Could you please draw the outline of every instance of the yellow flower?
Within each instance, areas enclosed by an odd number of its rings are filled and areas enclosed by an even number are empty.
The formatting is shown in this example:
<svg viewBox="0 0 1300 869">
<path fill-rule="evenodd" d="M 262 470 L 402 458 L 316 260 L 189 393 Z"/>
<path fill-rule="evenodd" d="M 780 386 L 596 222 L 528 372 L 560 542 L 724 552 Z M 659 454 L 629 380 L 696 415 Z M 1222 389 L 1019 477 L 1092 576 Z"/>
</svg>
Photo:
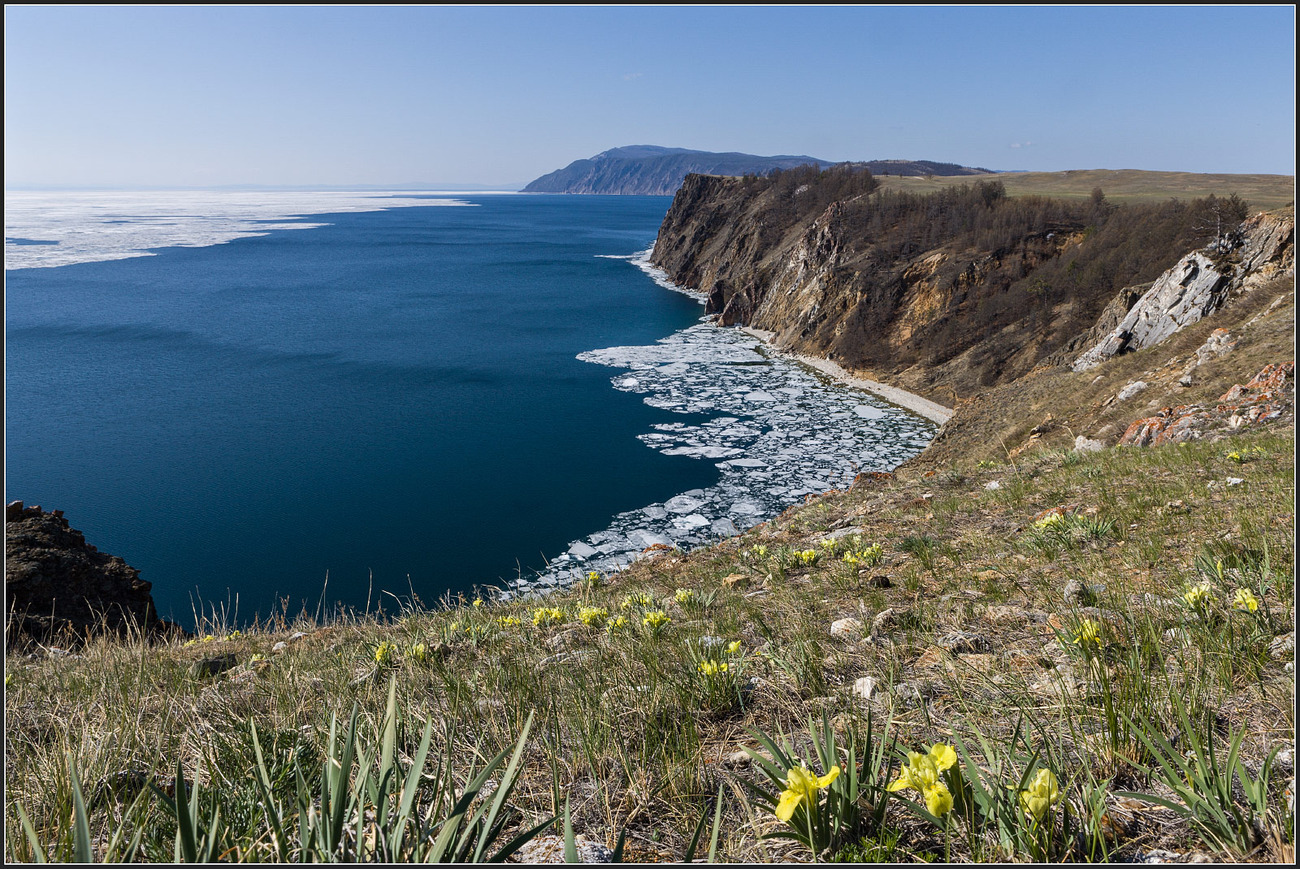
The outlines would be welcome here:
<svg viewBox="0 0 1300 869">
<path fill-rule="evenodd" d="M 836 765 L 824 776 L 818 777 L 803 767 L 793 767 L 789 769 L 786 782 L 786 788 L 781 794 L 774 813 L 780 821 L 789 822 L 794 813 L 801 805 L 810 806 L 815 798 L 818 791 L 829 786 L 840 775 L 840 767 Z"/>
<path fill-rule="evenodd" d="M 1242 587 L 1236 590 L 1233 600 L 1233 608 L 1239 610 L 1253 612 L 1257 611 L 1259 604 L 1257 599 L 1249 589 Z"/>
<path fill-rule="evenodd" d="M 726 648 L 727 653 L 733 655 L 739 653 L 741 649 L 741 641 L 737 640 L 730 643 Z"/>
<path fill-rule="evenodd" d="M 578 612 L 578 618 L 581 623 L 588 626 L 595 626 L 604 622 L 608 617 L 608 612 L 605 608 L 586 606 L 581 606 Z"/>
<path fill-rule="evenodd" d="M 1066 517 L 1064 513 L 1060 512 L 1054 512 L 1035 522 L 1033 528 L 1040 530 L 1045 530 L 1066 522 Z"/>
<path fill-rule="evenodd" d="M 1050 769 L 1040 768 L 1027 788 L 1019 794 L 1020 807 L 1036 821 L 1040 822 L 1050 809 L 1058 803 L 1061 797 L 1058 781 Z"/>
<path fill-rule="evenodd" d="M 215 636 L 209 634 L 202 637 L 201 642 L 204 643 L 209 643 L 215 641 Z"/>
<path fill-rule="evenodd" d="M 532 618 L 533 626 L 544 626 L 563 623 L 565 619 L 563 612 L 557 608 L 549 607 L 544 607 L 534 610 Z"/>
<path fill-rule="evenodd" d="M 428 658 L 428 648 L 426 644 L 422 643 L 414 643 L 409 650 L 410 657 L 418 662 L 426 662 Z"/>
<path fill-rule="evenodd" d="M 235 630 L 227 635 L 224 639 L 228 641 L 240 638 L 242 635 L 241 631 Z"/>
<path fill-rule="evenodd" d="M 939 782 L 923 791 L 927 810 L 937 817 L 941 817 L 953 808 L 953 798 L 945 783 Z"/>
<path fill-rule="evenodd" d="M 395 655 L 397 650 L 394 644 L 386 641 L 379 643 L 375 650 L 374 657 L 375 662 L 381 666 L 385 666 L 394 662 Z"/>
<path fill-rule="evenodd" d="M 911 788 L 921 793 L 931 814 L 941 816 L 952 809 L 953 798 L 945 783 L 939 778 L 941 772 L 954 766 L 956 762 L 956 754 L 952 746 L 936 743 L 927 754 L 908 752 L 908 766 L 901 770 L 898 778 L 886 788 L 892 792 Z"/>
<path fill-rule="evenodd" d="M 619 606 L 623 609 L 627 609 L 636 606 L 647 606 L 653 604 L 653 598 L 649 593 L 642 592 L 628 594 Z"/>
<path fill-rule="evenodd" d="M 511 616 L 502 616 L 497 619 L 499 625 L 504 628 L 520 627 L 521 622 L 517 617 Z"/>
<path fill-rule="evenodd" d="M 472 604 L 476 608 L 482 607 L 484 602 L 480 597 L 476 597 Z"/>
<path fill-rule="evenodd" d="M 612 633 L 623 628 L 629 623 L 625 616 L 620 615 L 609 619 L 606 624 L 606 629 L 607 633 Z"/>
<path fill-rule="evenodd" d="M 704 676 L 709 677 L 725 673 L 729 670 L 729 664 L 725 662 L 719 662 L 708 660 L 698 663 L 698 671 Z"/>
<path fill-rule="evenodd" d="M 600 583 L 601 576 L 599 572 L 595 571 L 590 571 L 587 575 L 587 579 L 589 583 L 594 584 Z"/>
<path fill-rule="evenodd" d="M 1081 647 L 1090 645 L 1097 647 L 1101 645 L 1100 632 L 1100 626 L 1096 621 L 1090 618 L 1082 618 L 1079 623 L 1074 634 L 1073 642 Z"/>
<path fill-rule="evenodd" d="M 675 599 L 678 604 L 685 605 L 693 602 L 695 595 L 694 591 L 682 588 L 678 588 L 675 592 Z"/>
<path fill-rule="evenodd" d="M 643 619 L 643 624 L 653 630 L 658 630 L 671 622 L 671 618 L 665 612 L 656 610 L 646 613 Z"/>
<path fill-rule="evenodd" d="M 1194 608 L 1202 606 L 1208 603 L 1211 593 L 1211 585 L 1207 582 L 1203 582 L 1196 585 L 1188 586 L 1187 590 L 1183 593 L 1183 598 L 1188 605 Z"/>
</svg>

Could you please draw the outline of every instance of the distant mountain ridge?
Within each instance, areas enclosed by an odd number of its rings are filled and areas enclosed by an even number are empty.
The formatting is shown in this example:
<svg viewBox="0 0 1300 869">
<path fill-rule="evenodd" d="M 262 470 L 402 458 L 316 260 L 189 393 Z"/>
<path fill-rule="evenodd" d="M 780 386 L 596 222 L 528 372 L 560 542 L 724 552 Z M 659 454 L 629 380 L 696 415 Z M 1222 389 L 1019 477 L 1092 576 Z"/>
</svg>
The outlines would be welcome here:
<svg viewBox="0 0 1300 869">
<path fill-rule="evenodd" d="M 588 159 L 577 160 L 564 168 L 540 177 L 524 187 L 522 192 L 550 193 L 646 195 L 673 195 L 688 174 L 739 176 L 749 174 L 764 175 L 774 169 L 789 169 L 810 164 L 821 169 L 836 165 L 830 161 L 804 155 L 759 156 L 734 152 L 721 153 L 650 145 L 634 145 L 607 150 Z M 877 174 L 918 176 L 988 174 L 989 170 L 929 161 L 885 160 L 854 163 Z"/>
</svg>

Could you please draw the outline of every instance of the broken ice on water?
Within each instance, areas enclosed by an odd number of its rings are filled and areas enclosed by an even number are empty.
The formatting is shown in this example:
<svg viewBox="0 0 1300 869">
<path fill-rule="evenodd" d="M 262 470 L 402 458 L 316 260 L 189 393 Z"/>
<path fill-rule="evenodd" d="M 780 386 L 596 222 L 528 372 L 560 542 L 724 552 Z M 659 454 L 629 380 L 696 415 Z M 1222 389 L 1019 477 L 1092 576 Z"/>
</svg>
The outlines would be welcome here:
<svg viewBox="0 0 1300 869">
<path fill-rule="evenodd" d="M 684 492 L 664 502 L 617 515 L 608 528 L 574 542 L 538 576 L 515 581 L 506 595 L 536 593 L 559 587 L 591 571 L 607 573 L 626 567 L 651 545 L 664 544 L 687 550 L 735 534 L 773 517 L 807 495 L 848 486 L 859 472 L 890 470 L 923 450 L 936 429 L 929 421 L 868 394 L 835 383 L 791 360 L 762 354 L 757 338 L 704 321 L 649 346 L 612 347 L 579 354 L 579 359 L 619 370 L 610 380 L 615 389 L 643 395 L 646 404 L 675 412 L 709 417 L 705 423 L 663 422 L 638 437 L 648 446 L 667 455 L 682 455 L 713 462 L 722 474 L 716 486 Z"/>
</svg>

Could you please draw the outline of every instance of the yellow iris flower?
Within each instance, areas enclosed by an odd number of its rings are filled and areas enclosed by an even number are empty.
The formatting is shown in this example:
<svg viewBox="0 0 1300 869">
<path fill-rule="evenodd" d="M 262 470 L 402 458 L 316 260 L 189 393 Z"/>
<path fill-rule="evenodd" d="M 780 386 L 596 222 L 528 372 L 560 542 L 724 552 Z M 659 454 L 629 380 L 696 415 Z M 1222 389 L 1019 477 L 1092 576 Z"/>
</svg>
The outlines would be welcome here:
<svg viewBox="0 0 1300 869">
<path fill-rule="evenodd" d="M 781 794 L 775 812 L 776 817 L 783 822 L 789 822 L 799 805 L 811 805 L 818 791 L 829 786 L 840 775 L 840 767 L 836 765 L 824 776 L 818 777 L 803 767 L 792 767 L 788 772 L 785 789 Z"/>
<path fill-rule="evenodd" d="M 381 666 L 385 666 L 394 662 L 397 651 L 396 645 L 389 642 L 382 642 L 375 648 L 374 658 L 375 662 Z"/>
<path fill-rule="evenodd" d="M 1058 803 L 1061 796 L 1057 779 L 1050 769 L 1040 768 L 1027 788 L 1019 794 L 1020 807 L 1036 821 L 1040 822 L 1050 809 Z"/>
<path fill-rule="evenodd" d="M 1233 601 L 1233 608 L 1239 610 L 1250 612 L 1257 611 L 1259 604 L 1257 599 L 1249 589 L 1243 587 L 1236 590 Z"/>
<path fill-rule="evenodd" d="M 941 772 L 954 766 L 957 758 L 953 747 L 936 743 L 927 754 L 908 752 L 908 765 L 901 770 L 898 778 L 887 787 L 887 791 L 894 792 L 910 788 L 918 791 L 924 796 L 927 808 L 933 815 L 940 816 L 952 810 L 953 800 L 952 795 L 940 777 Z"/>
<path fill-rule="evenodd" d="M 1183 596 L 1186 603 L 1192 607 L 1197 607 L 1207 603 L 1211 595 L 1211 585 L 1207 582 L 1203 582 L 1196 585 L 1188 587 Z"/>
<path fill-rule="evenodd" d="M 1090 645 L 1095 646 L 1101 646 L 1100 631 L 1100 625 L 1091 618 L 1082 618 L 1077 626 L 1074 637 L 1074 643 L 1082 647 Z"/>
</svg>

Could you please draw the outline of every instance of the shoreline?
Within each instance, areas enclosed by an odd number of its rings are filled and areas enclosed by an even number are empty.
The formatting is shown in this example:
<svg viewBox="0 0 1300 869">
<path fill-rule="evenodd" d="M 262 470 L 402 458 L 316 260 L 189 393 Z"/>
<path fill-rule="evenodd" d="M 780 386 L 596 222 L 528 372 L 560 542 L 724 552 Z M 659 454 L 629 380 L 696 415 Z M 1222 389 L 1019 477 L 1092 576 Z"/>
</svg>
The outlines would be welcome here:
<svg viewBox="0 0 1300 869">
<path fill-rule="evenodd" d="M 893 386 L 853 375 L 831 360 L 796 353 L 779 347 L 774 343 L 775 333 L 746 326 L 738 326 L 741 331 L 761 341 L 774 352 L 809 366 L 847 386 L 868 391 L 896 405 L 913 412 L 941 426 L 947 423 L 954 414 L 953 410 L 922 397 Z"/>
<path fill-rule="evenodd" d="M 806 365 L 849 387 L 867 391 L 891 403 L 921 416 L 942 427 L 954 415 L 954 410 L 894 386 L 855 376 L 831 360 L 799 354 L 779 347 L 774 343 L 775 333 L 747 326 L 737 326 L 739 330 L 759 340 L 774 353 Z M 661 287 L 690 296 L 704 305 L 707 300 L 705 295 L 697 290 L 680 286 L 670 280 L 667 273 L 650 261 L 654 246 L 627 259 L 647 274 Z"/>
</svg>

